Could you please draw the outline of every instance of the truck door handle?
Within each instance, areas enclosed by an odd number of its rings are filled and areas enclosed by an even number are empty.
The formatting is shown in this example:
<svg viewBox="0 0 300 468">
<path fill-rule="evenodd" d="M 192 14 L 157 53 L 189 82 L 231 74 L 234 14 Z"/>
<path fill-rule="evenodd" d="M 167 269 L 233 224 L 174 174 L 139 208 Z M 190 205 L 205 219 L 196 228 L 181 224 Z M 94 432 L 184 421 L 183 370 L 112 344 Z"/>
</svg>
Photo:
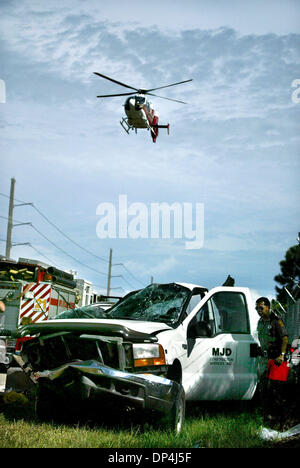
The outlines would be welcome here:
<svg viewBox="0 0 300 468">
<path fill-rule="evenodd" d="M 183 349 L 187 349 L 187 344 L 182 344 Z"/>
</svg>

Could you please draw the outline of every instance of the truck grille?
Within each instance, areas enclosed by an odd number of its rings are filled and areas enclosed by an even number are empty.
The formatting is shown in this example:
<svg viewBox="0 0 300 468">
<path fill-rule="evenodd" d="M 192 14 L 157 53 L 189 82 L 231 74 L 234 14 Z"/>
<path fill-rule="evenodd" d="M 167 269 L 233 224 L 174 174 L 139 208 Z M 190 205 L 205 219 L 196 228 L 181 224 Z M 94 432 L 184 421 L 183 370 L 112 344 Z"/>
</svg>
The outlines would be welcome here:
<svg viewBox="0 0 300 468">
<path fill-rule="evenodd" d="M 49 338 L 45 335 L 42 339 L 36 338 L 25 343 L 21 352 L 22 358 L 25 362 L 29 363 L 34 371 L 50 370 L 71 362 L 80 361 L 95 360 L 103 364 L 116 369 L 120 369 L 124 360 L 121 356 L 123 347 L 118 346 L 118 343 L 108 340 L 102 341 L 98 339 L 85 338 L 81 338 L 77 335 L 68 333 L 63 335 Z"/>
</svg>

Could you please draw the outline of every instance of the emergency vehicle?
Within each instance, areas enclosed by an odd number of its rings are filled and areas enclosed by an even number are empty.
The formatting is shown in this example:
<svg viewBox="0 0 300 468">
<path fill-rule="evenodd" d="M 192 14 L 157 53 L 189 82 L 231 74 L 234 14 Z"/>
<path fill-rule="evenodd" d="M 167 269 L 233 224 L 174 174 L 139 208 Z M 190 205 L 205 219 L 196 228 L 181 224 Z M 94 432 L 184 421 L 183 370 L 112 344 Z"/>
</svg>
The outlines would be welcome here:
<svg viewBox="0 0 300 468">
<path fill-rule="evenodd" d="M 12 359 L 13 354 L 17 351 L 20 346 L 20 341 L 13 339 L 14 332 L 21 325 L 37 322 L 45 321 L 53 318 L 63 310 L 75 307 L 77 291 L 73 275 L 37 260 L 22 258 L 18 260 L 4 259 L 0 260 L 0 300 L 4 302 L 5 306 L 5 311 L 0 314 L 0 339 L 1 343 L 0 364 L 9 365 Z"/>
</svg>

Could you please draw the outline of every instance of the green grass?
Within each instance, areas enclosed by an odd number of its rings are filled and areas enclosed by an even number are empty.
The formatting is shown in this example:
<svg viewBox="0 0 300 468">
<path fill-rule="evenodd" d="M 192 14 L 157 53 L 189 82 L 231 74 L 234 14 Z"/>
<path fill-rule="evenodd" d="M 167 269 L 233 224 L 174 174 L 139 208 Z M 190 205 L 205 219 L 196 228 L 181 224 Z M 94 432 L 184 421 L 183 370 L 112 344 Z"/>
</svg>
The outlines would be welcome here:
<svg viewBox="0 0 300 468">
<path fill-rule="evenodd" d="M 188 448 L 202 447 L 215 448 L 241 448 L 264 447 L 268 445 L 257 434 L 262 426 L 262 419 L 258 411 L 251 404 L 231 403 L 220 403 L 195 405 L 189 404 L 187 408 L 186 420 L 183 431 L 178 435 L 162 430 L 156 430 L 151 426 L 147 424 L 143 427 L 127 424 L 127 427 L 117 421 L 113 421 L 105 426 L 80 423 L 74 424 L 61 424 L 54 422 L 46 424 L 40 422 L 35 419 L 31 402 L 11 402 L 7 404 L 2 404 L 0 408 L 0 448 Z"/>
</svg>

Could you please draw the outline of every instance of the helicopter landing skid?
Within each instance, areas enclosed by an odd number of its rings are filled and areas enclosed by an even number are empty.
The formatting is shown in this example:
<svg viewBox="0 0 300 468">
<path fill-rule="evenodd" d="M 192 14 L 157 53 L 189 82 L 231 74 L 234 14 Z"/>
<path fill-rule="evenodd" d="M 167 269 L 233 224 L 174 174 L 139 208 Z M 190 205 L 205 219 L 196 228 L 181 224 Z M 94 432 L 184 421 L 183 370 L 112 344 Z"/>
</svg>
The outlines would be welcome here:
<svg viewBox="0 0 300 468">
<path fill-rule="evenodd" d="M 130 129 L 131 130 L 135 130 L 133 129 L 135 128 L 128 123 L 128 119 L 127 119 L 123 117 L 121 121 L 120 120 L 120 124 L 127 134 L 129 134 Z M 137 134 L 137 131 L 136 132 Z"/>
</svg>

